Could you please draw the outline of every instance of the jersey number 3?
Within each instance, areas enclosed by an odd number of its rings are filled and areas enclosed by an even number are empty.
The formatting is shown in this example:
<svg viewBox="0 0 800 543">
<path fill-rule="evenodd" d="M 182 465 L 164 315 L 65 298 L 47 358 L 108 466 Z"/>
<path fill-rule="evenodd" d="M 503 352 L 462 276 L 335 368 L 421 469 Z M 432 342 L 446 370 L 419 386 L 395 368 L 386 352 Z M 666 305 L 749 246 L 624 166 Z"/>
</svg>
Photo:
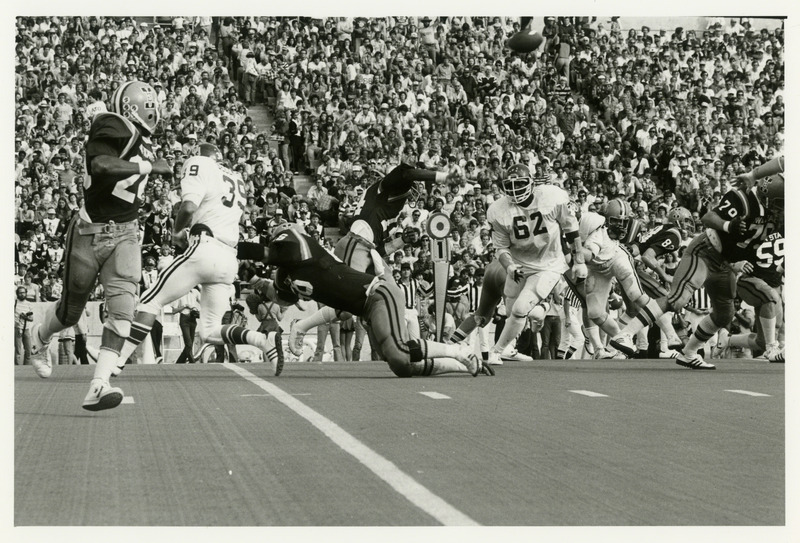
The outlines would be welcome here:
<svg viewBox="0 0 800 543">
<path fill-rule="evenodd" d="M 516 239 L 526 239 L 531 236 L 531 232 L 528 220 L 525 216 L 515 216 L 513 219 L 512 224 L 514 235 Z M 529 218 L 533 223 L 533 236 L 547 233 L 548 231 L 544 223 L 543 218 L 541 213 L 537 211 L 531 214 Z"/>
</svg>

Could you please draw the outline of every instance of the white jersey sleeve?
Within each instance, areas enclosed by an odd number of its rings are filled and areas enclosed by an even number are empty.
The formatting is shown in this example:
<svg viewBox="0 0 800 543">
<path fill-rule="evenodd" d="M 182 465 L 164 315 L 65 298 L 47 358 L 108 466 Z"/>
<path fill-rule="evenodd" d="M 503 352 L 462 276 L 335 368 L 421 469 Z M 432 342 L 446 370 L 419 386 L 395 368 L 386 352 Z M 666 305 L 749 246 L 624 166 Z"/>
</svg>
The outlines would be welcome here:
<svg viewBox="0 0 800 543">
<path fill-rule="evenodd" d="M 194 156 L 189 158 L 184 164 L 181 171 L 181 198 L 183 202 L 190 202 L 199 206 L 207 192 L 207 188 L 211 182 L 214 172 L 202 159 L 207 157 Z"/>
</svg>

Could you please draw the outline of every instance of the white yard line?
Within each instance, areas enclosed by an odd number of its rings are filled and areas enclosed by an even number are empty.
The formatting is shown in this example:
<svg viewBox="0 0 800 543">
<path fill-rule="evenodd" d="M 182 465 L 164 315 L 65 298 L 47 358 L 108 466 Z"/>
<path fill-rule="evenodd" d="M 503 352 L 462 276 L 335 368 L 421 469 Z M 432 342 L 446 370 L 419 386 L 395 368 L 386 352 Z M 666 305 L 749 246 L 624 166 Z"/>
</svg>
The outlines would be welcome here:
<svg viewBox="0 0 800 543">
<path fill-rule="evenodd" d="M 428 397 L 434 399 L 450 399 L 452 398 L 448 396 L 437 392 L 430 392 L 422 391 L 424 392 L 419 392 L 420 394 Z"/>
<path fill-rule="evenodd" d="M 755 392 L 743 390 L 726 390 L 726 392 L 730 392 L 740 394 L 756 397 L 770 397 L 770 395 L 762 393 Z"/>
<path fill-rule="evenodd" d="M 124 396 L 121 403 L 124 404 L 135 404 L 134 398 L 130 396 Z"/>
<path fill-rule="evenodd" d="M 423 511 L 444 525 L 451 526 L 478 526 L 479 524 L 434 494 L 402 471 L 394 464 L 371 449 L 330 420 L 318 413 L 275 385 L 256 376 L 238 365 L 232 364 L 223 364 L 223 366 L 233 371 L 271 395 L 280 402 L 313 425 L 347 453 L 351 455 L 400 494 Z"/>
<path fill-rule="evenodd" d="M 608 397 L 607 395 L 591 391 L 585 390 L 570 390 L 570 392 L 590 397 Z"/>
</svg>

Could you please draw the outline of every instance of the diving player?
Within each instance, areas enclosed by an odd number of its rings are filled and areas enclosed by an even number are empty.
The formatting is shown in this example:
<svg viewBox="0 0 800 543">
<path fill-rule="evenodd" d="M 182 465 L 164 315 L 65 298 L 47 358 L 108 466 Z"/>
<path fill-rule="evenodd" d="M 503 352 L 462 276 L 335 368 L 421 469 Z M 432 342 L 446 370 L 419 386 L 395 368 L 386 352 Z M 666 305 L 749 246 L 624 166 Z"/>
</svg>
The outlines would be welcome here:
<svg viewBox="0 0 800 543">
<path fill-rule="evenodd" d="M 395 283 L 391 274 L 384 274 L 384 256 L 392 254 L 403 246 L 406 241 L 405 236 L 387 241 L 388 227 L 397 217 L 409 198 L 416 199 L 420 193 L 418 183 L 426 183 L 429 190 L 433 182 L 444 182 L 449 178 L 447 173 L 415 168 L 402 162 L 378 181 L 369 186 L 364 192 L 355 209 L 353 221 L 347 234 L 338 241 L 333 253 L 343 262 L 356 270 L 384 278 L 387 282 Z M 323 308 L 308 317 L 291 322 L 288 343 L 291 351 L 298 357 L 302 351 L 302 341 L 305 333 L 316 326 L 332 322 L 336 319 L 336 311 L 331 308 Z M 358 325 L 356 331 L 356 344 L 361 344 Z"/>
<path fill-rule="evenodd" d="M 202 341 L 212 345 L 226 345 L 249 344 L 262 350 L 275 368 L 275 374 L 280 375 L 283 363 L 280 343 L 275 341 L 275 332 L 266 334 L 235 325 L 221 325 L 222 317 L 230 307 L 229 298 L 231 287 L 238 273 L 237 246 L 239 239 L 239 222 L 246 203 L 246 192 L 241 175 L 223 166 L 220 150 L 211 143 L 201 143 L 198 155 L 188 158 L 181 169 L 181 203 L 173 228 L 173 241 L 176 246 L 188 248 L 159 274 L 157 282 L 142 294 L 130 333 L 121 352 L 119 361 L 123 364 L 149 333 L 155 320 L 164 306 L 170 304 L 199 285 L 201 290 L 199 326 L 199 334 Z"/>
<path fill-rule="evenodd" d="M 100 113 L 93 118 L 85 150 L 86 154 L 87 175 L 84 184 L 84 205 L 71 221 L 67 231 L 64 256 L 65 270 L 63 291 L 60 300 L 48 308 L 43 322 L 32 328 L 32 363 L 39 377 L 48 378 L 51 373 L 48 351 L 50 340 L 54 335 L 78 322 L 97 280 L 104 286 L 108 316 L 104 324 L 99 355 L 88 393 L 83 403 L 83 408 L 93 411 L 115 407 L 123 400 L 122 391 L 108 384 L 125 338 L 129 335 L 134 312 L 135 297 L 141 276 L 141 249 L 138 239 L 138 211 L 149 173 L 171 176 L 173 170 L 164 159 L 155 160 L 150 140 L 159 122 L 159 106 L 156 93 L 150 85 L 139 81 L 129 81 L 121 84 L 111 96 L 111 112 Z"/>
<path fill-rule="evenodd" d="M 448 373 L 495 374 L 491 368 L 484 367 L 468 346 L 450 345 L 436 342 L 410 338 L 403 313 L 403 294 L 394 283 L 354 269 L 330 254 L 312 238 L 300 233 L 288 226 L 281 226 L 273 233 L 264 255 L 263 263 L 278 267 L 275 283 L 256 277 L 251 281 L 260 294 L 284 305 L 291 305 L 301 299 L 311 299 L 337 310 L 337 317 L 346 317 L 345 313 L 359 316 L 365 321 L 371 344 L 398 377 L 425 376 Z"/>
<path fill-rule="evenodd" d="M 515 164 L 506 171 L 501 183 L 504 196 L 492 203 L 488 210 L 487 218 L 492 227 L 493 245 L 497 249 L 496 258 L 506 270 L 504 292 L 508 314 L 507 320 L 499 339 L 489 351 L 489 364 L 497 364 L 500 360 L 500 354 L 519 334 L 525 325 L 526 317 L 537 304 L 548 296 L 568 268 L 561 244 L 562 231 L 571 248 L 573 256 L 573 269 L 577 278 L 586 278 L 587 271 L 578 230 L 578 223 L 566 192 L 559 187 L 545 184 L 536 184 L 528 167 L 522 164 Z"/>
</svg>

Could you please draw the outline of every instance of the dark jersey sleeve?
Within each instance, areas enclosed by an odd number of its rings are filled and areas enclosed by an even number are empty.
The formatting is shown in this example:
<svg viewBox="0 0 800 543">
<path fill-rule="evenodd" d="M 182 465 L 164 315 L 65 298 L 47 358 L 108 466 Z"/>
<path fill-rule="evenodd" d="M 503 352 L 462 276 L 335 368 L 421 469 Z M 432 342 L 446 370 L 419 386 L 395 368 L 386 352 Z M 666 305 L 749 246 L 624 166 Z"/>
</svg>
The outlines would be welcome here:
<svg viewBox="0 0 800 543">
<path fill-rule="evenodd" d="M 111 114 L 99 114 L 92 123 L 86 147 L 87 168 L 91 175 L 91 161 L 93 157 L 104 155 L 121 158 L 126 148 L 130 147 L 136 136 L 122 118 Z"/>
<path fill-rule="evenodd" d="M 747 195 L 737 188 L 729 191 L 721 198 L 720 203 L 712 210 L 724 220 L 728 221 L 740 217 L 745 220 L 749 215 L 749 205 Z"/>
<path fill-rule="evenodd" d="M 679 249 L 682 239 L 679 231 L 674 227 L 665 226 L 653 235 L 643 242 L 638 243 L 641 255 L 648 249 L 653 249 L 657 258 L 665 254 L 673 252 Z"/>
</svg>

